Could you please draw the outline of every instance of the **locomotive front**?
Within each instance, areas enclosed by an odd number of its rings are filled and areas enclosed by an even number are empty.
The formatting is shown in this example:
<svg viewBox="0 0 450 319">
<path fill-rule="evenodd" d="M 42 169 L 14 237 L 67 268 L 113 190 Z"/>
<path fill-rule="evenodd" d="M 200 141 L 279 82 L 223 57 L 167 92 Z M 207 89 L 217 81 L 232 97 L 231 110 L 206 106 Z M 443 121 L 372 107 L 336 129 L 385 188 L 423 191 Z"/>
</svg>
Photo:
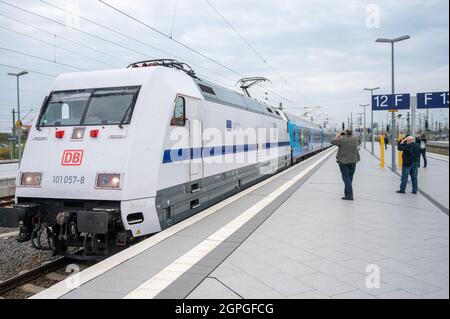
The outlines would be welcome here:
<svg viewBox="0 0 450 319">
<path fill-rule="evenodd" d="M 131 146 L 130 137 L 132 129 L 130 124 L 142 87 L 140 79 L 127 79 L 128 73 L 116 74 L 105 72 L 83 74 L 63 75 L 56 80 L 50 93 L 43 104 L 40 114 L 30 132 L 23 158 L 16 180 L 16 204 L 11 207 L 0 209 L 0 226 L 9 227 L 19 227 L 19 241 L 30 241 L 36 249 L 53 251 L 57 254 L 62 254 L 70 247 L 84 247 L 84 257 L 107 255 L 110 245 L 125 245 L 133 236 L 124 226 L 120 211 L 126 174 L 126 169 Z M 133 218 L 144 218 L 140 215 Z"/>
</svg>

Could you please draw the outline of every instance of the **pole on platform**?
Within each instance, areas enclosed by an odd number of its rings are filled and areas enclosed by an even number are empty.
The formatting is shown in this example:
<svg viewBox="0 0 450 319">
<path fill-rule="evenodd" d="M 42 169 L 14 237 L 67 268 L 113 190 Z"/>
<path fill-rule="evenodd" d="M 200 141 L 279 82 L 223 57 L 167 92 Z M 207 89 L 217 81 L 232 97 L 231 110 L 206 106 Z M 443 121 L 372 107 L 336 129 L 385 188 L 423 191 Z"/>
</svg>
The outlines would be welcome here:
<svg viewBox="0 0 450 319">
<path fill-rule="evenodd" d="M 12 135 L 14 139 L 13 143 L 11 144 L 13 145 L 12 150 L 13 151 L 12 154 L 13 154 L 11 158 L 14 159 L 15 159 L 16 155 L 16 144 L 17 140 L 16 131 L 16 112 L 14 108 L 12 111 Z"/>
<path fill-rule="evenodd" d="M 415 97 L 411 97 L 411 135 L 415 137 L 417 133 L 416 124 L 416 116 L 417 102 L 417 98 Z"/>
<path fill-rule="evenodd" d="M 374 112 L 372 104 L 373 99 L 374 91 L 381 89 L 380 87 L 375 87 L 377 88 L 367 88 L 363 89 L 366 91 L 370 91 L 371 93 L 371 101 L 370 105 L 371 109 L 371 134 L 372 136 L 371 141 L 372 143 L 371 148 L 371 152 L 373 156 L 374 154 L 374 145 L 375 141 L 374 132 Z"/>
<path fill-rule="evenodd" d="M 18 130 L 18 154 L 19 166 L 20 166 L 22 155 L 22 145 L 21 138 L 22 130 L 21 126 L 20 107 L 20 94 L 19 79 L 20 77 L 28 74 L 28 72 L 26 71 L 22 71 L 18 73 L 8 73 L 8 75 L 17 77 L 16 78 L 17 92 L 17 116 L 19 125 Z"/>
</svg>

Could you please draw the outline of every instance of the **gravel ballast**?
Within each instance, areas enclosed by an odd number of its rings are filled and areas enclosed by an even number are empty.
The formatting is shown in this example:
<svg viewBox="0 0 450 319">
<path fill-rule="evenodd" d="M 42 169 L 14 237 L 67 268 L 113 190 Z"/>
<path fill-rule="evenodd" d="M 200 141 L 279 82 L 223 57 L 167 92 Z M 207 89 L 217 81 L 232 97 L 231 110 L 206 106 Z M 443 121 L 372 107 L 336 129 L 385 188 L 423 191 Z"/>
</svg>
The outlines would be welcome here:
<svg viewBox="0 0 450 319">
<path fill-rule="evenodd" d="M 18 274 L 23 271 L 29 270 L 41 265 L 44 262 L 51 260 L 55 258 L 50 256 L 49 252 L 35 250 L 31 245 L 29 241 L 22 243 L 17 242 L 16 237 L 7 237 L 5 238 L 0 238 L 0 281 L 4 281 Z M 17 229 L 0 228 L 0 234 L 16 231 Z"/>
</svg>

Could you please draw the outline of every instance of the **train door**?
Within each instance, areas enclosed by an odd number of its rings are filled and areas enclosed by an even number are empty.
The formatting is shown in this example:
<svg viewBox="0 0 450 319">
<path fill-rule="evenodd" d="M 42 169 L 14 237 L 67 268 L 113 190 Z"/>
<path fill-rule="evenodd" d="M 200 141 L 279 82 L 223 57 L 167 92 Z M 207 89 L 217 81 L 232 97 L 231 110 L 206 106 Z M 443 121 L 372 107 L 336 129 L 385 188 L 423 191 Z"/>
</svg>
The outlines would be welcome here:
<svg viewBox="0 0 450 319">
<path fill-rule="evenodd" d="M 191 151 L 189 174 L 190 174 L 190 191 L 193 192 L 199 191 L 201 189 L 204 176 L 204 169 L 202 153 L 203 149 L 203 123 L 199 115 L 199 105 L 198 101 L 194 99 L 186 98 L 186 113 L 188 121 L 189 129 L 189 140 Z"/>
</svg>

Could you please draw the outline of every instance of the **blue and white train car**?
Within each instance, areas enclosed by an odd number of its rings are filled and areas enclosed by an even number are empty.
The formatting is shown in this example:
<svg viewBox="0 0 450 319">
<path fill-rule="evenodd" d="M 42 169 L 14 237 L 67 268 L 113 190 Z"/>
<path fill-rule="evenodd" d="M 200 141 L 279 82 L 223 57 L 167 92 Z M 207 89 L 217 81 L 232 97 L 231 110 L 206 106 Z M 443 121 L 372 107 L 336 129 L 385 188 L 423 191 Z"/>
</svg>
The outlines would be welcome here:
<svg viewBox="0 0 450 319">
<path fill-rule="evenodd" d="M 320 151 L 326 147 L 324 143 L 324 138 L 323 129 L 319 126 L 303 119 L 297 116 L 285 112 L 285 114 L 288 120 L 288 129 L 290 137 L 291 153 L 291 158 L 293 163 L 300 161 L 303 157 Z"/>
</svg>

